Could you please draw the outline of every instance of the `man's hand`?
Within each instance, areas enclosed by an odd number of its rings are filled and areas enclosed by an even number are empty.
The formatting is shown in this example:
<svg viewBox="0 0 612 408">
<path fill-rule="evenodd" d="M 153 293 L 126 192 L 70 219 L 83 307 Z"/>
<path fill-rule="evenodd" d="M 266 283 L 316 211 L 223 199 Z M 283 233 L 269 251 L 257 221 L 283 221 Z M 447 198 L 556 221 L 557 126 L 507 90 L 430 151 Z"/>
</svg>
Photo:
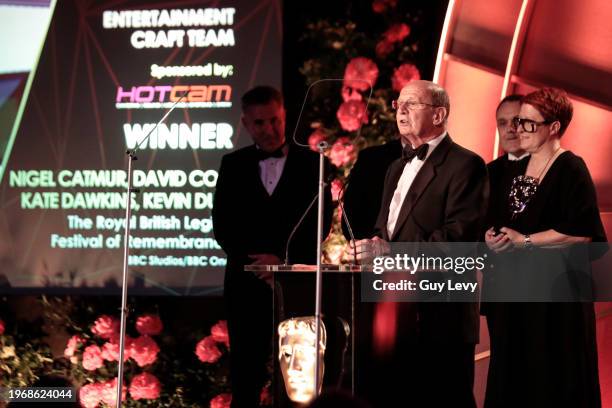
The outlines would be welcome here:
<svg viewBox="0 0 612 408">
<path fill-rule="evenodd" d="M 282 263 L 280 259 L 276 255 L 270 254 L 253 254 L 248 257 L 254 260 L 250 265 L 278 265 Z M 253 273 L 260 279 L 264 280 L 268 285 L 273 286 L 273 273 L 269 271 L 262 271 Z"/>
<path fill-rule="evenodd" d="M 354 246 L 351 243 L 351 247 L 355 252 L 357 261 L 361 263 L 369 263 L 376 257 L 385 255 L 390 252 L 390 248 L 389 243 L 379 237 L 375 237 L 371 239 L 367 239 L 359 240 L 355 241 Z"/>
</svg>

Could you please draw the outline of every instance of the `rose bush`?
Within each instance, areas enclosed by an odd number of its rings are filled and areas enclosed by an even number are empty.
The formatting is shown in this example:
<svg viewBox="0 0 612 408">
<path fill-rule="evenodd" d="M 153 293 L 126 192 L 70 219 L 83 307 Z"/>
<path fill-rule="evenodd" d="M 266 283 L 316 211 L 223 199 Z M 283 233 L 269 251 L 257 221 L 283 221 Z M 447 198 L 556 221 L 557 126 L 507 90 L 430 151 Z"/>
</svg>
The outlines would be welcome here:
<svg viewBox="0 0 612 408">
<path fill-rule="evenodd" d="M 347 165 L 351 163 L 355 159 L 356 155 L 356 150 L 350 139 L 347 137 L 342 137 L 337 139 L 330 150 L 329 156 L 331 163 L 338 167 L 342 167 Z"/>
<path fill-rule="evenodd" d="M 161 333 L 163 329 L 163 325 L 161 320 L 157 315 L 146 314 L 148 315 L 143 315 L 137 318 L 136 323 L 136 330 L 142 335 L 157 335 Z"/>
<path fill-rule="evenodd" d="M 210 402 L 210 408 L 229 408 L 231 403 L 232 398 L 231 394 L 226 393 L 215 396 Z"/>
<path fill-rule="evenodd" d="M 198 342 L 196 346 L 195 353 L 200 361 L 208 363 L 214 363 L 220 358 L 222 354 L 212 336 L 208 336 Z"/>
<path fill-rule="evenodd" d="M 374 86 L 377 80 L 379 72 L 377 65 L 371 59 L 363 57 L 358 57 L 351 60 L 346 66 L 344 74 L 344 85 L 349 86 L 359 91 L 365 91 Z"/>
<path fill-rule="evenodd" d="M 368 124 L 368 119 L 366 105 L 363 101 L 351 100 L 341 104 L 337 112 L 337 117 L 342 129 L 350 132 L 358 130 L 362 124 Z"/>
<path fill-rule="evenodd" d="M 140 368 L 154 363 L 157 359 L 157 355 L 160 350 L 156 342 L 149 336 L 144 335 L 134 339 L 129 348 L 129 354 L 130 358 L 134 360 Z"/>
<path fill-rule="evenodd" d="M 133 377 L 132 381 L 129 388 L 129 392 L 132 398 L 136 400 L 143 399 L 153 400 L 159 398 L 161 391 L 161 383 L 154 375 L 145 372 Z"/>
<path fill-rule="evenodd" d="M 109 339 L 113 336 L 119 333 L 119 320 L 113 317 L 107 315 L 103 315 L 98 318 L 94 323 L 91 329 L 92 333 L 104 339 Z"/>
<path fill-rule="evenodd" d="M 394 70 L 392 78 L 392 86 L 395 91 L 399 92 L 406 85 L 411 81 L 420 79 L 420 74 L 418 68 L 412 64 L 407 63 L 403 64 Z"/>
<path fill-rule="evenodd" d="M 316 129 L 309 137 L 308 139 L 308 143 L 312 151 L 319 153 L 318 145 L 320 142 L 326 140 L 326 136 L 324 132 L 320 129 Z"/>
</svg>

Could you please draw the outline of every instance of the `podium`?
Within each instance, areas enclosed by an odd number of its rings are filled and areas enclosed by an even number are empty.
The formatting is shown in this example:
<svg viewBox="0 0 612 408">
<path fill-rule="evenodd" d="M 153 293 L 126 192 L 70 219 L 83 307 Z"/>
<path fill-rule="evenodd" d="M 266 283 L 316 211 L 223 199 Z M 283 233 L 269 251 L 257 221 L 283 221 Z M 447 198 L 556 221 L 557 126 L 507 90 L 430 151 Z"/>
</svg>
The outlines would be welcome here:
<svg viewBox="0 0 612 408">
<path fill-rule="evenodd" d="M 347 392 L 355 393 L 355 354 L 356 350 L 355 343 L 359 328 L 357 322 L 357 306 L 360 295 L 360 273 L 372 268 L 360 265 L 322 265 L 322 303 L 321 307 L 322 317 L 327 333 L 327 343 L 324 360 L 323 390 L 330 389 L 342 389 Z M 315 315 L 315 281 L 317 265 L 297 265 L 246 265 L 244 270 L 252 272 L 269 272 L 273 274 L 273 329 L 273 375 L 272 382 L 275 407 L 297 407 L 287 396 L 278 361 L 279 353 L 279 338 L 277 329 L 280 322 L 291 318 Z"/>
</svg>

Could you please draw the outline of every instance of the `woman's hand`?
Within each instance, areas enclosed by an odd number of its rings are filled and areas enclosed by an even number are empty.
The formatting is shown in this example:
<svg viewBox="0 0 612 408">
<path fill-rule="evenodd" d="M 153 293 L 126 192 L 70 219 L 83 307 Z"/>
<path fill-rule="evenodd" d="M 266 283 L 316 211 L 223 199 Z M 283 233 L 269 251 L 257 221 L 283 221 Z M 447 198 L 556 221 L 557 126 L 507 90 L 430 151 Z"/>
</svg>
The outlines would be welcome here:
<svg viewBox="0 0 612 408">
<path fill-rule="evenodd" d="M 493 226 L 486 231 L 485 236 L 485 241 L 489 249 L 490 249 L 497 253 L 503 252 L 507 250 L 513 246 L 509 239 L 504 233 L 496 234 Z"/>
<path fill-rule="evenodd" d="M 511 245 L 515 248 L 525 248 L 525 236 L 519 232 L 510 228 L 502 227 L 499 231 L 507 237 Z"/>
</svg>

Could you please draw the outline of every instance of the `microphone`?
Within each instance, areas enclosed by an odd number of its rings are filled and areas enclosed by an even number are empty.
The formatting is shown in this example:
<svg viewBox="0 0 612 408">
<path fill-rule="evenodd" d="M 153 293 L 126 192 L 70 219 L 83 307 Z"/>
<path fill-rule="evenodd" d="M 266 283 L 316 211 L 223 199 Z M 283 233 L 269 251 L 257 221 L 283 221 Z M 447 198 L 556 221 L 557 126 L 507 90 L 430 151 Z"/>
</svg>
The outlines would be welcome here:
<svg viewBox="0 0 612 408">
<path fill-rule="evenodd" d="M 120 336 L 119 347 L 119 355 L 117 371 L 117 385 L 116 408 L 120 408 L 122 404 L 122 389 L 124 370 L 124 360 L 126 327 L 126 323 L 128 310 L 127 306 L 128 288 L 128 270 L 130 229 L 131 207 L 131 193 L 139 193 L 138 189 L 133 188 L 132 182 L 133 166 L 133 162 L 137 159 L 136 152 L 140 147 L 177 106 L 188 94 L 188 92 L 180 97 L 165 114 L 159 121 L 133 149 L 129 149 L 125 152 L 128 157 L 128 166 L 127 173 L 128 177 L 127 184 L 127 193 L 124 234 L 123 251 L 122 285 L 121 306 Z"/>
<path fill-rule="evenodd" d="M 285 252 L 284 265 L 288 265 L 289 255 L 289 247 L 292 240 L 299 227 L 300 227 L 307 215 L 313 206 L 317 201 L 319 194 L 317 193 L 313 198 L 309 205 L 303 214 L 292 230 L 287 240 L 287 243 L 285 248 Z M 327 178 L 325 182 L 325 186 L 327 186 L 334 176 L 332 173 Z"/>
<path fill-rule="evenodd" d="M 309 144 L 300 143 L 297 139 L 298 125 L 301 121 L 302 115 L 304 111 L 311 89 L 317 85 L 323 83 L 344 82 L 344 78 L 324 78 L 316 81 L 309 85 L 304 98 L 294 129 L 292 136 L 293 142 L 298 146 L 309 148 Z M 285 254 L 285 265 L 288 265 L 288 251 L 289 245 L 297 229 L 314 203 L 318 197 L 318 193 L 313 199 L 303 216 L 298 222 L 292 231 L 288 239 Z M 355 238 L 341 200 L 339 199 L 338 201 L 350 236 L 354 247 Z M 361 82 L 367 84 L 369 88 L 369 94 L 366 100 L 366 111 L 368 107 L 373 93 L 372 84 L 367 79 L 356 78 L 351 81 Z M 353 253 L 354 263 L 357 263 L 356 258 L 356 249 L 354 248 Z M 360 125 L 356 138 L 357 140 L 361 135 L 361 127 Z M 327 185 L 333 179 L 333 176 L 325 181 Z M 344 185 L 339 195 L 344 190 L 345 186 Z"/>
<path fill-rule="evenodd" d="M 132 150 L 127 150 L 126 154 L 135 158 L 135 153 L 145 141 L 147 141 L 151 134 L 157 129 L 159 125 L 163 123 L 169 115 L 177 106 L 190 92 L 186 92 L 172 105 L 164 115 L 158 122 L 142 139 Z"/>
<path fill-rule="evenodd" d="M 353 258 L 354 264 L 357 264 L 356 251 L 355 243 L 356 241 L 354 234 L 347 215 L 343 205 L 343 198 L 344 200 L 343 193 L 346 188 L 347 183 L 342 185 L 342 187 L 338 195 L 338 203 L 341 209 L 342 213 L 342 217 L 347 227 L 348 232 L 350 237 L 350 241 L 352 242 L 353 246 Z"/>
</svg>

